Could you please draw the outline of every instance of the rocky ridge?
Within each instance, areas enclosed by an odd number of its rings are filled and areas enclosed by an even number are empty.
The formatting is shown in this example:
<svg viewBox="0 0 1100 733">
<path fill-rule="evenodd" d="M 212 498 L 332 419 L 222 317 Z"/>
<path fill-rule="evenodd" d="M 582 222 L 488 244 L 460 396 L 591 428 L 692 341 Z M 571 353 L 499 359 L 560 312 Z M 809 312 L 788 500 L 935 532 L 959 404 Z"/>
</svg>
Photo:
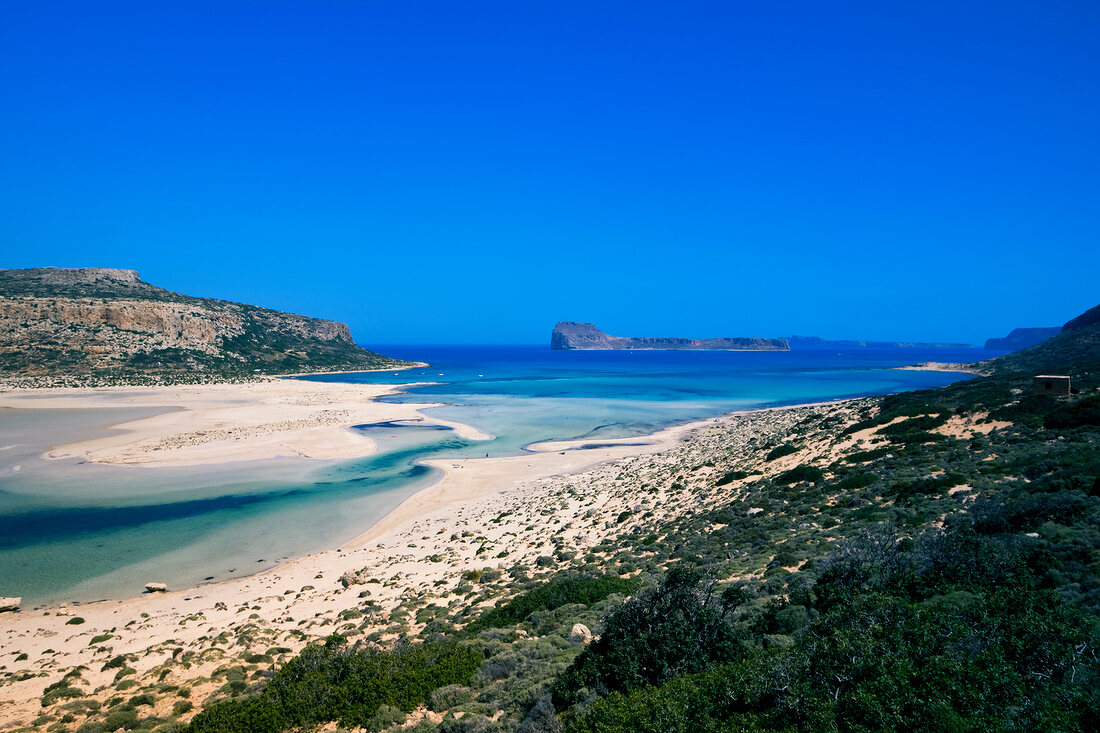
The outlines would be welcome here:
<svg viewBox="0 0 1100 733">
<path fill-rule="evenodd" d="M 1062 327 L 1042 327 L 1040 328 L 1020 328 L 1014 329 L 1005 337 L 988 339 L 985 343 L 985 350 L 996 350 L 1015 351 L 1038 344 L 1062 332 Z"/>
<path fill-rule="evenodd" d="M 0 270 L 0 380 L 23 384 L 89 384 L 211 381 L 246 378 L 256 373 L 271 374 L 399 367 L 406 364 L 357 347 L 346 324 L 221 300 L 191 297 L 149 285 L 133 270 L 98 268 L 34 268 L 19 270 Z"/>
</svg>

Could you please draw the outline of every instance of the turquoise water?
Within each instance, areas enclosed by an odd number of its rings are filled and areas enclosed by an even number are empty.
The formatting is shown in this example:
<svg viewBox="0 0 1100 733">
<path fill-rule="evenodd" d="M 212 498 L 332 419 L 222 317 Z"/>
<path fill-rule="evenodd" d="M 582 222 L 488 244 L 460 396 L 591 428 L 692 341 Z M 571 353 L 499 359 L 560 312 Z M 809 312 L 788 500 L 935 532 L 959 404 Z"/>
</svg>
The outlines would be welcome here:
<svg viewBox="0 0 1100 733">
<path fill-rule="evenodd" d="M 428 415 L 468 424 L 494 436 L 491 441 L 467 441 L 446 428 L 389 424 L 357 427 L 377 442 L 380 452 L 365 458 L 339 462 L 284 459 L 190 468 L 118 467 L 39 459 L 50 446 L 100 434 L 108 426 L 155 412 L 130 410 L 0 410 L 0 596 L 21 595 L 28 604 L 126 597 L 138 594 L 146 582 L 166 580 L 177 588 L 253 573 L 289 557 L 334 547 L 362 532 L 410 494 L 436 481 L 439 474 L 417 461 L 429 457 L 459 458 L 518 454 L 531 442 L 561 439 L 602 439 L 645 434 L 664 426 L 746 408 L 814 401 L 938 386 L 959 380 L 960 374 L 888 370 L 892 366 L 926 360 L 971 361 L 988 355 L 974 350 L 959 354 L 905 350 L 877 352 L 552 352 L 543 347 L 382 347 L 385 353 L 432 363 L 432 367 L 396 373 L 328 375 L 307 379 L 382 383 L 431 382 L 385 400 L 443 405 L 425 410 Z"/>
</svg>

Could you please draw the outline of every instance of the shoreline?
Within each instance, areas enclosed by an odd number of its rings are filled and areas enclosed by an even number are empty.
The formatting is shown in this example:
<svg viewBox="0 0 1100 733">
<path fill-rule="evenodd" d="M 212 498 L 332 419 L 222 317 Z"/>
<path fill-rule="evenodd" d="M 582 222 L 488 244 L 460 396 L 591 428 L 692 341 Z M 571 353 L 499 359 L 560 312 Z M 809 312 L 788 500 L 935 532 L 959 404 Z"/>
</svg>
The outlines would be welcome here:
<svg viewBox="0 0 1100 733">
<path fill-rule="evenodd" d="M 20 611 L 46 612 L 78 608 L 84 610 L 101 605 L 140 603 L 145 599 L 197 594 L 210 589 L 233 586 L 284 570 L 308 559 L 349 548 L 361 549 L 380 537 L 413 521 L 424 513 L 498 494 L 520 482 L 578 474 L 601 464 L 662 452 L 683 441 L 684 435 L 711 425 L 749 416 L 826 406 L 839 406 L 864 397 L 856 397 L 744 409 L 696 420 L 668 425 L 647 434 L 621 438 L 539 441 L 525 445 L 522 454 L 489 458 L 418 459 L 413 462 L 440 472 L 437 480 L 409 495 L 354 536 L 335 546 L 288 558 L 272 566 L 248 574 L 181 587 L 151 595 L 147 592 L 120 598 L 105 598 L 89 601 L 49 602 L 21 607 Z M 487 435 L 466 424 L 419 416 L 408 418 L 388 418 L 446 427 L 461 435 L 460 428 L 482 436 Z M 152 467 L 189 466 L 194 463 L 163 462 Z M 118 465 L 150 467 L 140 463 L 123 463 Z M 418 409 L 434 406 L 430 403 L 413 405 Z M 187 408 L 176 408 L 167 414 L 177 414 Z M 108 428 L 115 431 L 128 423 L 122 423 Z M 371 445 L 373 454 L 377 448 L 373 441 L 364 437 Z M 131 388 L 96 388 L 122 391 Z M 6 616 L 0 614 L 0 630 Z"/>
<path fill-rule="evenodd" d="M 532 442 L 521 455 L 494 458 L 426 459 L 419 462 L 441 472 L 440 479 L 412 493 L 340 545 L 288 559 L 259 572 L 182 588 L 69 605 L 51 603 L 0 615 L 0 656 L 16 661 L 0 678 L 0 725 L 37 716 L 44 688 L 73 671 L 79 671 L 93 698 L 109 700 L 118 681 L 107 662 L 122 655 L 145 685 L 186 684 L 200 700 L 217 693 L 221 683 L 212 681 L 213 672 L 232 660 L 278 648 L 289 654 L 332 633 L 364 635 L 385 644 L 406 632 L 376 620 L 416 599 L 435 605 L 461 601 L 466 574 L 486 568 L 502 571 L 518 564 L 538 567 L 562 542 L 583 551 L 623 532 L 624 517 L 644 514 L 652 522 L 703 506 L 695 503 L 720 493 L 689 494 L 638 492 L 639 481 L 664 480 L 720 451 L 753 452 L 757 440 L 785 434 L 805 416 L 816 411 L 854 421 L 867 397 L 857 397 L 746 409 L 670 426 L 639 437 Z M 268 384 L 294 391 L 387 391 L 391 386 L 272 379 Z M 796 455 L 757 465 L 765 474 L 788 470 L 805 456 Z M 825 443 L 807 445 L 811 456 L 836 449 Z M 389 411 L 425 406 L 368 403 Z M 224 644 L 223 636 L 247 633 L 246 642 Z M 248 386 L 228 385 L 212 391 L 239 390 Z M 171 711 L 171 696 L 164 696 L 164 711 Z M 739 489 L 737 480 L 722 491 Z M 417 413 L 414 419 L 438 423 Z"/>
<path fill-rule="evenodd" d="M 530 564 L 559 545 L 558 538 L 582 550 L 623 531 L 623 515 L 648 510 L 662 516 L 685 508 L 636 488 L 637 473 L 666 476 L 686 460 L 696 465 L 708 451 L 729 450 L 731 436 L 743 442 L 787 430 L 817 405 L 829 413 L 852 413 L 859 399 L 744 410 L 661 429 L 645 437 L 643 446 L 635 436 L 620 444 L 582 450 L 585 440 L 565 451 L 547 450 L 509 457 L 423 461 L 443 472 L 441 479 L 411 495 L 356 536 L 334 548 L 297 557 L 252 575 L 121 599 L 56 605 L 0 614 L 0 656 L 24 660 L 9 666 L 7 679 L 0 686 L 0 724 L 37 715 L 44 688 L 78 667 L 93 697 L 109 699 L 118 680 L 106 661 L 125 654 L 137 677 L 151 684 L 188 684 L 201 701 L 222 684 L 209 679 L 216 668 L 242 655 L 280 646 L 292 653 L 307 643 L 334 633 L 364 634 L 369 620 L 347 624 L 348 616 L 370 606 L 387 613 L 416 597 L 446 604 L 448 598 L 462 598 L 462 577 L 468 570 Z M 247 628 L 248 644 L 243 650 L 219 641 L 220 636 L 244 633 Z M 793 457 L 764 464 L 768 472 L 788 469 Z M 384 643 L 402 632 L 379 628 Z"/>
<path fill-rule="evenodd" d="M 467 440 L 488 441 L 495 437 L 463 423 L 426 416 L 420 412 L 440 403 L 378 403 L 376 397 L 399 393 L 421 381 L 391 385 L 270 379 L 248 385 L 236 384 L 139 387 L 61 388 L 24 389 L 14 393 L 0 393 L 0 408 L 69 408 L 73 405 L 10 404 L 12 400 L 40 398 L 44 400 L 93 398 L 105 394 L 151 394 L 155 397 L 140 406 L 163 406 L 165 412 L 146 418 L 105 426 L 111 435 L 52 448 L 40 457 L 45 459 L 82 457 L 91 462 L 144 467 L 212 466 L 284 457 L 337 460 L 368 456 L 377 452 L 377 444 L 367 436 L 353 434 L 352 426 L 399 421 L 446 427 Z M 185 404 L 168 405 L 154 396 L 167 392 L 199 392 L 256 390 L 257 385 L 295 385 L 300 391 L 353 391 L 379 413 L 351 420 L 344 416 L 337 425 L 319 427 L 336 429 L 353 443 L 352 447 L 294 450 L 292 455 L 271 453 L 271 441 L 263 441 L 259 447 L 204 450 L 182 457 L 178 455 L 141 460 L 118 448 L 118 444 L 135 444 L 147 437 L 136 425 L 186 415 L 192 408 Z M 473 458 L 476 466 L 493 465 L 498 461 L 532 461 L 506 477 L 494 472 L 493 479 L 518 481 L 541 472 L 548 454 L 576 454 L 585 458 L 563 460 L 554 471 L 566 474 L 583 470 L 597 451 L 604 451 L 603 461 L 658 451 L 670 445 L 666 436 L 719 421 L 746 415 L 838 404 L 865 396 L 858 396 L 742 409 L 687 422 L 669 424 L 650 433 L 618 438 L 590 438 L 538 441 L 522 446 L 523 454 L 495 458 Z M 412 517 L 414 508 L 436 508 L 490 493 L 497 489 L 470 490 L 467 486 L 444 501 L 439 498 L 445 483 L 471 459 L 417 459 L 413 462 L 440 471 L 439 479 L 407 496 L 344 543 L 355 547 Z M 310 554 L 288 557 L 273 566 L 248 574 L 214 582 L 232 582 L 273 571 Z M 37 610 L 56 608 L 65 604 L 55 601 L 33 606 Z M 291 433 L 310 432 L 319 426 L 296 427 Z M 166 450 L 177 454 L 192 449 L 169 446 Z M 184 590 L 208 587 L 210 583 L 199 583 Z M 276 442 L 284 446 L 289 442 L 285 437 Z M 112 598 L 102 602 L 115 602 L 126 599 Z M 70 602 L 82 605 L 99 601 Z M 94 404 L 83 407 L 99 407 L 108 405 Z"/>
<path fill-rule="evenodd" d="M 407 365 L 388 368 L 341 370 L 317 372 L 287 373 L 286 374 L 258 375 L 262 378 L 273 379 L 284 379 L 311 376 L 321 376 L 333 374 L 376 373 L 395 371 L 401 371 L 413 369 L 430 367 L 432 365 L 427 362 L 409 362 Z"/>
<path fill-rule="evenodd" d="M 976 364 L 967 363 L 924 362 L 913 365 L 909 365 L 894 367 L 891 369 L 905 371 L 931 371 L 957 373 L 967 374 L 973 376 L 988 376 L 985 372 L 977 368 Z"/>
</svg>

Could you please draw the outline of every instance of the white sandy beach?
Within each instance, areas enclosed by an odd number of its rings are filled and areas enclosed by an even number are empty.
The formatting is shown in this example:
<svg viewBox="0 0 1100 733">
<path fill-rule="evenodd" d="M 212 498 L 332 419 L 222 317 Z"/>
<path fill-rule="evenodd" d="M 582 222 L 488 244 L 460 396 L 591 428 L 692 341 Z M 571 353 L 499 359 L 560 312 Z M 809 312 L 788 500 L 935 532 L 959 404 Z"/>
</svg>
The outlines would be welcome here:
<svg viewBox="0 0 1100 733">
<path fill-rule="evenodd" d="M 393 420 L 413 420 L 450 427 L 469 440 L 483 440 L 492 438 L 466 425 L 426 417 L 419 412 L 432 404 L 389 404 L 376 402 L 374 398 L 397 392 L 401 386 L 278 379 L 244 384 L 166 386 L 142 388 L 116 387 L 93 389 L 24 389 L 0 393 L 0 408 L 68 409 L 106 407 L 165 408 L 162 414 L 113 426 L 110 433 L 84 442 L 55 445 L 46 456 L 50 458 L 76 457 L 90 462 L 152 466 L 200 465 L 283 457 L 327 459 L 351 458 L 371 454 L 376 448 L 369 438 L 348 428 L 354 425 Z"/>
<path fill-rule="evenodd" d="M 9 661 L 8 668 L 49 673 L 0 685 L 0 730 L 33 714 L 43 689 L 62 671 L 87 664 L 86 677 L 95 685 L 108 685 L 114 673 L 97 673 L 104 655 L 137 654 L 139 672 L 170 660 L 172 648 L 206 648 L 204 641 L 240 623 L 242 608 L 275 639 L 302 626 L 295 619 L 314 619 L 308 626 L 325 626 L 342 611 L 357 605 L 359 593 L 347 593 L 337 581 L 342 575 L 374 568 L 379 578 L 400 578 L 403 582 L 368 586 L 373 601 L 392 603 L 417 588 L 425 588 L 466 568 L 502 562 L 476 556 L 480 542 L 456 541 L 444 529 L 468 526 L 480 537 L 500 509 L 500 494 L 512 490 L 511 502 L 531 512 L 558 476 L 578 473 L 615 460 L 662 451 L 681 442 L 697 425 L 673 427 L 642 439 L 602 442 L 600 449 L 575 450 L 585 442 L 546 444 L 542 453 L 464 461 L 436 460 L 427 463 L 444 471 L 442 480 L 410 497 L 358 538 L 338 549 L 295 559 L 259 575 L 127 599 L 0 614 L 0 658 Z M 416 411 L 425 405 L 380 404 L 370 400 L 395 389 L 384 386 L 280 380 L 260 384 L 81 390 L 18 390 L 0 395 L 0 408 L 165 407 L 165 413 L 118 426 L 122 431 L 80 443 L 55 446 L 51 456 L 79 456 L 92 461 L 147 466 L 227 462 L 288 455 L 330 458 L 364 455 L 374 450 L 370 441 L 348 432 L 348 425 L 389 420 L 425 419 Z M 509 564 L 542 545 L 538 532 L 526 531 L 509 544 Z M 413 553 L 405 545 L 426 523 L 440 527 Z M 474 439 L 487 437 L 469 427 L 431 419 Z M 443 553 L 450 561 L 425 564 L 424 557 Z M 294 649 L 301 645 L 296 636 L 278 642 Z M 525 488 L 544 481 L 540 494 L 529 494 Z M 109 633 L 111 640 L 91 645 L 88 640 Z M 516 519 L 494 528 L 496 534 L 516 525 Z M 27 655 L 14 667 L 10 660 Z M 68 623 L 78 614 L 82 624 Z"/>
<path fill-rule="evenodd" d="M 561 441 L 532 446 L 540 452 L 511 457 L 428 462 L 444 472 L 442 480 L 415 494 L 351 542 L 339 548 L 298 558 L 256 575 L 183 589 L 172 588 L 171 578 L 149 578 L 169 584 L 169 590 L 128 599 L 0 614 L 0 659 L 10 674 L 0 686 L 0 730 L 24 724 L 38 714 L 43 689 L 82 664 L 82 679 L 92 697 L 109 697 L 115 682 L 115 669 L 102 669 L 107 660 L 125 653 L 137 679 L 193 684 L 197 703 L 218 685 L 201 679 L 227 660 L 277 647 L 292 650 L 335 631 L 354 635 L 365 631 L 340 614 L 357 613 L 366 598 L 387 610 L 412 597 L 449 605 L 466 569 L 510 566 L 550 554 L 549 539 L 583 551 L 624 530 L 622 512 L 670 517 L 687 506 L 698 507 L 698 497 L 667 480 L 685 465 L 699 465 L 709 451 L 736 452 L 738 444 L 792 425 L 805 411 L 797 407 L 737 414 L 671 428 L 640 438 L 600 441 Z M 18 407 L 164 406 L 169 412 L 123 425 L 125 432 L 53 449 L 52 453 L 139 466 L 231 461 L 285 455 L 328 457 L 363 455 L 374 447 L 346 431 L 349 424 L 421 417 L 417 406 L 370 402 L 390 387 L 283 380 L 263 384 L 142 389 L 20 391 L 0 395 L 0 405 Z M 640 496 L 633 481 L 643 479 L 666 487 Z M 828 411 L 851 410 L 844 402 L 823 407 Z M 764 466 L 767 471 L 784 470 L 787 460 Z M 482 437 L 465 426 L 453 426 L 469 437 Z M 722 490 L 738 491 L 737 481 Z"/>
</svg>

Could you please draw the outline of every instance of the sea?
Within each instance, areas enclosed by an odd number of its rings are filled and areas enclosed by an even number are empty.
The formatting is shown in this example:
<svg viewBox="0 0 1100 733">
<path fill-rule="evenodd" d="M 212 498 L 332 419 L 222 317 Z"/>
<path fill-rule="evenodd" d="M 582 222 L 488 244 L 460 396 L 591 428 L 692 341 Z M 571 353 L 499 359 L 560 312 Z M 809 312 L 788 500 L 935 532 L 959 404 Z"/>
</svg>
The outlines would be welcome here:
<svg viewBox="0 0 1100 733">
<path fill-rule="evenodd" d="M 429 363 L 429 367 L 401 371 L 303 376 L 307 380 L 411 385 L 381 401 L 436 404 L 423 414 L 471 426 L 494 437 L 483 442 L 464 439 L 449 428 L 404 422 L 354 426 L 378 443 L 377 453 L 353 460 L 324 461 L 292 458 L 192 467 L 112 466 L 41 457 L 50 447 L 101 435 L 113 425 L 158 413 L 154 409 L 0 409 L 0 596 L 21 596 L 25 607 L 133 597 L 154 580 L 179 589 L 256 573 L 287 559 L 334 548 L 364 532 L 407 497 L 439 480 L 441 473 L 421 463 L 426 458 L 469 459 L 522 454 L 532 443 L 550 440 L 598 440 L 646 435 L 665 427 L 740 410 L 814 402 L 938 387 L 969 377 L 957 372 L 905 371 L 892 368 L 925 361 L 971 362 L 1002 354 L 983 350 L 829 349 L 782 352 L 552 351 L 545 346 L 373 345 L 372 349 L 395 357 Z"/>
</svg>

